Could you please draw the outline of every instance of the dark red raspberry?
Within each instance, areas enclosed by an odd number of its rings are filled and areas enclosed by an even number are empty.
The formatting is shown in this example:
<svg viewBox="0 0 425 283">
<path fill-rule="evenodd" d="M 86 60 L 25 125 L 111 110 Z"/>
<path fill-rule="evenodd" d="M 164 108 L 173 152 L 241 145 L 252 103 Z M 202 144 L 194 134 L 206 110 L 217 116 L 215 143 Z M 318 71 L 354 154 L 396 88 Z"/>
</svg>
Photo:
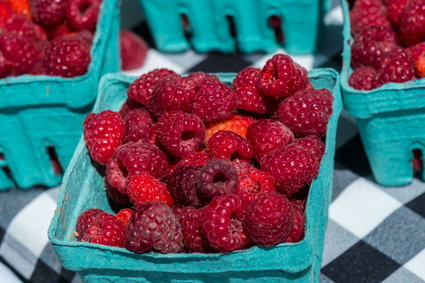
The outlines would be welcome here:
<svg viewBox="0 0 425 283">
<path fill-rule="evenodd" d="M 321 140 L 320 138 L 314 135 L 310 135 L 302 138 L 296 139 L 295 138 L 295 143 L 302 146 L 309 151 L 315 156 L 317 161 L 320 163 L 322 158 L 325 151 L 325 145 Z"/>
<path fill-rule="evenodd" d="M 236 98 L 232 90 L 224 83 L 218 81 L 210 80 L 206 80 L 202 82 L 202 83 L 196 95 L 195 100 L 193 104 L 193 113 L 199 116 L 205 123 L 219 121 L 219 120 L 231 118 L 235 114 L 236 104 Z"/>
<path fill-rule="evenodd" d="M 197 194 L 197 190 L 196 181 L 198 175 L 202 167 L 194 165 L 185 165 L 176 169 L 169 179 L 168 178 L 167 187 L 168 191 L 172 194 L 175 200 L 177 205 L 186 206 L 192 206 L 198 208 L 202 206 L 202 204 Z"/>
<path fill-rule="evenodd" d="M 129 98 L 128 97 L 121 107 L 120 111 L 119 112 L 123 118 L 129 111 L 136 109 L 141 108 L 143 108 L 143 106 L 137 102 Z"/>
<path fill-rule="evenodd" d="M 152 250 L 164 253 L 177 253 L 183 251 L 183 236 L 180 225 L 171 208 L 162 202 L 148 202 L 143 204 L 135 209 L 127 225 L 126 234 L 125 247 L 129 250 L 138 253 L 143 253 Z"/>
<path fill-rule="evenodd" d="M 78 30 L 88 29 L 89 30 L 95 30 L 100 10 L 100 7 L 102 0 L 68 0 L 66 8 L 66 15 L 72 26 Z"/>
<path fill-rule="evenodd" d="M 237 172 L 235 168 L 230 161 L 221 159 L 216 159 L 208 162 L 201 170 L 197 175 L 196 183 L 198 190 L 198 194 L 202 199 L 202 200 L 207 202 L 213 198 L 222 195 L 232 193 L 234 192 L 238 182 L 238 176 Z"/>
<path fill-rule="evenodd" d="M 171 167 L 170 167 L 169 171 L 167 175 L 169 178 L 173 173 L 174 171 L 183 166 L 188 165 L 203 166 L 211 159 L 207 153 L 203 150 L 195 152 L 188 153 L 187 155 L 186 155 Z"/>
<path fill-rule="evenodd" d="M 108 182 L 122 193 L 126 193 L 127 182 L 127 176 L 129 176 L 144 172 L 149 174 L 158 179 L 162 179 L 166 174 L 168 170 L 168 161 L 163 152 L 154 145 L 142 142 L 130 142 L 119 147 L 107 163 L 106 172 Z"/>
<path fill-rule="evenodd" d="M 193 72 L 195 73 L 191 73 L 181 79 L 181 84 L 184 88 L 188 90 L 192 90 L 193 94 L 195 95 L 199 89 L 203 81 L 208 80 L 219 81 L 219 79 L 216 75 L 208 74 L 201 72 Z"/>
<path fill-rule="evenodd" d="M 404 7 L 399 16 L 400 29 L 399 32 L 400 37 L 405 44 L 405 45 L 410 46 L 425 40 L 425 1 L 421 0 L 410 0 Z"/>
<path fill-rule="evenodd" d="M 311 182 L 318 175 L 319 165 L 314 155 L 310 151 L 299 145 L 295 144 L 289 144 L 265 155 L 260 159 L 261 169 L 269 173 L 276 178 L 276 180 L 279 185 L 278 190 L 282 191 L 285 195 L 290 196 L 294 194 L 298 191 L 305 185 Z"/>
<path fill-rule="evenodd" d="M 209 139 L 208 144 L 209 154 L 213 157 L 219 159 L 227 159 L 231 160 L 238 159 L 251 159 L 254 154 L 253 150 L 251 146 L 246 139 L 235 133 L 231 131 L 221 131 L 221 130 L 217 132 Z"/>
<path fill-rule="evenodd" d="M 140 67 L 144 64 L 146 58 L 147 52 L 149 48 L 145 41 L 139 36 L 129 30 L 122 30 L 120 33 L 120 56 L 122 64 L 122 70 L 126 71 L 128 70 L 132 70 L 136 69 Z"/>
<path fill-rule="evenodd" d="M 204 219 L 202 228 L 211 246 L 221 252 L 228 252 L 245 248 L 250 242 L 248 235 L 243 226 L 242 221 L 237 218 L 237 214 L 242 210 L 242 200 L 237 195 L 231 194 L 215 197 L 208 206 L 204 208 Z"/>
<path fill-rule="evenodd" d="M 47 39 L 46 33 L 42 27 L 37 25 L 31 21 L 28 17 L 22 14 L 13 14 L 7 21 L 4 27 L 5 32 L 10 32 L 34 41 L 39 40 L 43 40 Z"/>
<path fill-rule="evenodd" d="M 377 72 L 374 68 L 370 67 L 359 67 L 349 76 L 348 83 L 352 88 L 359 90 L 372 90 L 374 87 L 374 81 L 376 78 Z"/>
<path fill-rule="evenodd" d="M 351 31 L 354 36 L 358 34 L 363 30 L 368 27 L 373 26 L 379 26 L 383 27 L 390 28 L 390 24 L 386 17 L 386 11 L 384 6 L 380 0 L 356 0 L 353 8 L 350 12 L 350 17 Z"/>
<path fill-rule="evenodd" d="M 44 26 L 51 26 L 59 24 L 64 20 L 65 16 L 65 10 L 68 0 L 30 0 L 31 11 L 34 21 Z"/>
<path fill-rule="evenodd" d="M 292 229 L 289 235 L 285 240 L 285 242 L 293 242 L 293 243 L 301 241 L 304 237 L 305 229 L 305 217 L 304 213 L 297 209 L 293 209 L 293 224 Z"/>
<path fill-rule="evenodd" d="M 122 209 L 117 213 L 116 218 L 121 221 L 125 223 L 123 224 L 127 224 L 133 212 L 133 210 L 128 208 L 123 208 L 125 209 Z"/>
<path fill-rule="evenodd" d="M 162 202 L 170 206 L 174 203 L 174 200 L 170 193 L 166 188 L 166 184 L 156 179 L 150 175 L 146 173 L 137 173 L 139 174 L 132 175 L 128 177 L 127 193 L 131 200 L 135 205 L 136 207 L 141 205 L 147 202 Z"/>
<path fill-rule="evenodd" d="M 76 232 L 75 234 L 79 241 L 80 240 L 81 240 L 85 233 L 85 232 L 90 226 L 95 219 L 95 217 L 99 214 L 104 212 L 104 211 L 100 209 L 95 209 L 94 208 L 86 210 L 78 217 L 76 227 Z"/>
<path fill-rule="evenodd" d="M 278 193 L 268 193 L 259 196 L 256 200 L 249 205 L 246 211 L 244 225 L 249 234 L 254 242 L 261 246 L 272 246 L 284 242 L 291 232 L 293 227 L 293 209 L 289 200 L 284 196 Z"/>
<path fill-rule="evenodd" d="M 255 156 L 259 156 L 263 154 L 267 153 L 287 144 L 291 143 L 294 139 L 294 135 L 291 130 L 281 123 L 270 119 L 260 119 L 255 122 L 248 128 L 247 135 L 247 139 L 250 144 L 254 150 Z"/>
<path fill-rule="evenodd" d="M 131 110 L 124 116 L 125 130 L 125 142 L 136 142 L 141 141 L 153 144 L 155 143 L 155 136 L 154 122 L 149 112 L 144 109 L 140 108 L 138 109 Z"/>
<path fill-rule="evenodd" d="M 378 72 L 374 85 L 374 87 L 379 87 L 387 83 L 393 82 L 398 83 L 409 81 L 415 79 L 414 63 L 412 61 L 404 50 L 399 50 L 391 55 L 387 64 Z"/>
<path fill-rule="evenodd" d="M 257 68 L 249 67 L 239 72 L 234 79 L 232 84 L 232 88 L 236 96 L 236 104 L 237 108 L 243 110 L 250 111 L 262 114 L 267 112 L 267 101 L 265 97 L 261 96 L 257 88 L 257 84 L 259 79 L 261 70 Z"/>
<path fill-rule="evenodd" d="M 118 204 L 125 206 L 129 206 L 131 205 L 131 201 L 129 197 L 126 193 L 122 193 L 117 189 L 113 187 L 106 181 L 105 182 L 105 189 L 106 187 L 108 197 L 113 201 Z"/>
<path fill-rule="evenodd" d="M 291 95 L 295 92 L 306 88 L 309 82 L 307 75 L 307 71 L 302 67 L 295 63 L 290 56 L 283 54 L 277 54 L 270 58 L 266 63 L 261 71 L 260 77 L 258 81 L 258 88 L 262 94 L 278 98 L 283 98 Z"/>
<path fill-rule="evenodd" d="M 404 6 L 411 0 L 392 0 L 388 3 L 387 8 L 387 17 L 393 26 L 393 27 L 398 28 L 400 24 L 399 20 L 399 16 L 402 11 L 404 8 Z"/>
<path fill-rule="evenodd" d="M 48 75 L 67 77 L 74 77 L 84 75 L 87 71 L 91 60 L 90 49 L 86 43 L 78 37 L 60 37 L 62 38 L 57 38 L 50 42 L 45 51 L 44 62 L 43 63 Z"/>
<path fill-rule="evenodd" d="M 216 132 L 220 130 L 231 131 L 236 133 L 246 139 L 247 128 L 256 120 L 249 116 L 235 115 L 230 119 L 209 124 L 206 130 L 206 136 L 204 142 L 205 145 L 207 145 L 209 140 Z"/>
<path fill-rule="evenodd" d="M 189 248 L 191 252 L 196 252 L 207 253 L 212 252 L 215 250 L 210 246 L 209 242 L 204 233 L 202 227 L 204 221 L 203 214 L 205 209 L 197 209 L 189 206 L 184 208 L 181 213 L 181 217 L 179 219 L 179 223 L 181 224 L 184 240 L 185 245 Z"/>
<path fill-rule="evenodd" d="M 127 93 L 129 98 L 140 103 L 148 108 L 150 99 L 152 97 L 155 85 L 157 81 L 164 77 L 172 74 L 176 74 L 175 72 L 167 69 L 156 69 L 149 72 L 141 76 L 132 83 L 129 87 Z"/>
<path fill-rule="evenodd" d="M 91 157 L 97 162 L 104 165 L 111 157 L 115 151 L 123 142 L 125 131 L 124 123 L 119 113 L 107 110 L 97 114 L 93 113 L 88 114 L 83 123 L 84 133 L 84 139 Z"/>
</svg>

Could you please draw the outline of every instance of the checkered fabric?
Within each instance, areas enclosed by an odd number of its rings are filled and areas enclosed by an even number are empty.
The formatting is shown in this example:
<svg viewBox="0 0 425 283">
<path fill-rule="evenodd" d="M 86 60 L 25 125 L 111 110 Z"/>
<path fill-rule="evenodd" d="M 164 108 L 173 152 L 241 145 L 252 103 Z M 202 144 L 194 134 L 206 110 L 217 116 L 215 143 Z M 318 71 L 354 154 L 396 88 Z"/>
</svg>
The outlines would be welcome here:
<svg viewBox="0 0 425 283">
<path fill-rule="evenodd" d="M 340 120 L 337 138 L 336 161 L 334 180 L 333 200 L 330 206 L 329 220 L 326 235 L 321 277 L 320 282 L 425 282 L 425 184 L 417 179 L 409 186 L 398 188 L 384 188 L 374 182 L 353 118 L 343 113 Z M 73 273 L 62 268 L 47 237 L 47 229 L 56 207 L 58 188 L 48 190 L 34 189 L 24 191 L 16 189 L 0 193 L 0 282 L 80 282 L 79 278 Z M 127 74 L 137 75 L 158 67 L 170 68 L 180 73 L 197 71 L 212 72 L 236 72 L 250 65 L 261 67 L 272 54 L 231 55 L 213 54 L 197 54 L 191 51 L 181 54 L 162 54 L 151 48 L 145 65 L 140 69 Z M 319 67 L 332 67 L 340 70 L 341 32 L 342 15 L 339 7 L 334 7 L 326 17 L 326 28 L 318 54 L 309 56 L 294 56 L 295 60 L 308 69 Z M 145 25 L 142 24 L 133 29 L 151 42 Z"/>
</svg>

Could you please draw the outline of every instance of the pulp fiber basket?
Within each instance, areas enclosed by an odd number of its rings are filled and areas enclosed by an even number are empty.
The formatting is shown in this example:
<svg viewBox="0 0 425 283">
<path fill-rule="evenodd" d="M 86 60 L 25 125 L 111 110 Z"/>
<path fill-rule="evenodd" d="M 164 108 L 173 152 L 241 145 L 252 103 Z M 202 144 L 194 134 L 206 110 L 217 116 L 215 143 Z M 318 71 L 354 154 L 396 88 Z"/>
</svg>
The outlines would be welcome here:
<svg viewBox="0 0 425 283">
<path fill-rule="evenodd" d="M 61 168 L 65 169 L 71 158 L 82 132 L 82 121 L 93 105 L 97 94 L 97 85 L 102 75 L 111 72 L 116 72 L 120 69 L 119 48 L 119 0 L 104 0 L 102 6 L 91 52 L 91 62 L 85 75 L 73 78 L 64 78 L 49 76 L 40 76 L 24 75 L 17 77 L 8 77 L 0 80 L 0 191 L 15 186 L 26 189 L 36 185 L 49 186 L 58 185 L 62 178 L 62 174 L 53 163 L 60 163 Z"/>
<path fill-rule="evenodd" d="M 373 174 L 377 182 L 385 186 L 397 186 L 406 185 L 412 181 L 414 173 L 412 168 L 413 150 L 418 149 L 422 151 L 422 156 L 425 151 L 425 83 L 424 79 L 400 83 L 390 83 L 370 91 L 362 91 L 354 89 L 348 85 L 348 78 L 352 71 L 350 66 L 352 37 L 350 28 L 349 11 L 346 1 L 341 1 L 344 14 L 344 22 L 343 31 L 344 35 L 343 66 L 341 78 L 344 105 L 346 109 L 352 116 L 356 117 L 356 121 L 366 153 L 370 162 Z M 422 178 L 425 179 L 425 170 L 422 170 Z"/>
<path fill-rule="evenodd" d="M 236 49 L 246 53 L 257 51 L 270 53 L 281 47 L 291 54 L 309 54 L 315 51 L 318 35 L 322 27 L 325 10 L 329 7 L 329 0 L 208 0 L 204 1 L 194 0 L 140 0 L 143 10 L 155 42 L 158 49 L 165 52 L 180 52 L 192 47 L 199 52 L 205 52 L 215 50 L 223 52 L 232 52 Z M 283 44 L 277 41 L 274 29 L 269 25 L 269 20 L 272 15 L 281 18 L 280 30 L 283 34 Z M 183 15 L 188 21 L 188 27 L 185 32 L 182 22 Z"/>
<path fill-rule="evenodd" d="M 81 139 L 65 175 L 58 199 L 58 206 L 50 226 L 48 234 L 60 261 L 65 268 L 78 272 L 85 282 L 260 282 L 308 282 L 317 281 L 319 276 L 332 182 L 337 121 L 342 105 L 340 95 L 338 74 L 330 69 L 320 69 L 310 72 L 311 81 L 316 88 L 326 88 L 334 93 L 334 108 L 327 132 L 326 151 L 321 164 L 319 175 L 312 184 L 306 208 L 306 234 L 304 240 L 298 243 L 284 243 L 274 247 L 266 248 L 254 247 L 247 250 L 233 252 L 226 254 L 203 254 L 199 253 L 181 254 L 166 254 L 154 253 L 136 254 L 121 248 L 111 247 L 76 241 L 74 234 L 77 218 L 85 210 L 91 208 L 99 208 L 112 213 L 104 187 L 103 179 L 92 166 L 84 141 Z M 118 75 L 106 75 L 100 83 L 100 94 L 94 108 L 95 112 L 110 109 L 117 111 L 126 99 L 126 90 L 134 78 Z M 236 74 L 218 74 L 222 81 L 230 83 Z"/>
</svg>

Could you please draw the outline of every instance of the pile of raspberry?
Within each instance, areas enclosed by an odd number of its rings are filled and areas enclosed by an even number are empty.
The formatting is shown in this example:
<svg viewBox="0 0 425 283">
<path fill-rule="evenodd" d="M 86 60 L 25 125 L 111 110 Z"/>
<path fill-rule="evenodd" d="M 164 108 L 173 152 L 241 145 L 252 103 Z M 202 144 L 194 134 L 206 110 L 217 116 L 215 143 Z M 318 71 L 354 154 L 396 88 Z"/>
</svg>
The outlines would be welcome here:
<svg viewBox="0 0 425 283">
<path fill-rule="evenodd" d="M 348 82 L 351 87 L 360 90 L 371 90 L 391 82 L 400 83 L 425 77 L 425 0 L 356 0 L 350 2 L 351 6 L 350 16 L 351 30 L 354 41 L 351 47 L 351 66 L 354 70 L 350 76 Z"/>
<path fill-rule="evenodd" d="M 278 54 L 268 60 L 262 69 L 248 67 L 237 74 L 230 86 L 220 81 L 217 76 L 198 72 L 183 77 L 168 69 L 156 69 L 136 79 L 128 89 L 128 97 L 119 112 L 107 110 L 97 114 L 91 112 L 84 121 L 84 139 L 92 160 L 100 168 L 105 167 L 105 188 L 92 188 L 106 190 L 110 201 L 124 207 L 116 216 L 95 208 L 84 211 L 78 218 L 75 234 L 79 241 L 122 247 L 137 253 L 152 251 L 163 253 L 196 252 L 205 253 L 228 252 L 257 246 L 271 246 L 286 242 L 298 242 L 304 238 L 306 201 L 311 183 L 318 174 L 320 162 L 325 150 L 324 141 L 328 122 L 332 112 L 333 95 L 326 89 L 314 89 L 310 83 L 306 70 L 298 65 L 288 55 Z"/>
<path fill-rule="evenodd" d="M 87 71 L 91 60 L 90 52 L 102 0 L 0 0 L 0 78 L 11 76 L 17 76 L 25 74 L 58 76 L 67 78 L 84 75 Z"/>
</svg>

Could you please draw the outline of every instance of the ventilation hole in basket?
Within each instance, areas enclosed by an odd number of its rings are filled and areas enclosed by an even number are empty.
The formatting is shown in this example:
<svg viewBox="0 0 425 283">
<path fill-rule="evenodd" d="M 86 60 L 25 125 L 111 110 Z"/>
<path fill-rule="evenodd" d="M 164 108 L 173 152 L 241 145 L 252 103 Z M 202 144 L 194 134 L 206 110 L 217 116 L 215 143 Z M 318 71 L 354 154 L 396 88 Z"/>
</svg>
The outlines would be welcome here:
<svg viewBox="0 0 425 283">
<path fill-rule="evenodd" d="M 5 160 L 4 156 L 1 152 L 0 155 L 0 160 Z"/>
<path fill-rule="evenodd" d="M 47 153 L 48 153 L 52 168 L 55 175 L 62 175 L 63 173 L 63 169 L 61 165 L 56 151 L 54 147 L 53 146 L 49 146 L 48 148 L 47 146 Z"/>
<path fill-rule="evenodd" d="M 228 15 L 227 14 L 226 19 L 228 23 L 230 34 L 232 38 L 236 39 L 237 35 L 236 28 L 236 24 L 233 16 Z"/>
<path fill-rule="evenodd" d="M 12 183 L 16 185 L 16 183 L 12 173 L 9 166 L 5 165 L 1 167 L 1 168 L 6 176 Z"/>
<path fill-rule="evenodd" d="M 192 37 L 192 31 L 190 21 L 189 22 L 189 18 L 186 14 L 182 14 L 180 15 L 183 29 L 184 35 L 187 41 L 190 42 L 190 41 Z"/>
<path fill-rule="evenodd" d="M 415 173 L 418 172 L 422 172 L 423 168 L 423 153 L 421 149 L 415 149 L 411 152 L 413 152 L 412 166 Z"/>
<path fill-rule="evenodd" d="M 284 41 L 284 36 L 282 28 L 282 21 L 281 17 L 274 15 L 273 15 L 269 17 L 268 22 L 269 26 L 273 29 L 275 35 L 275 39 L 277 43 L 282 44 Z"/>
</svg>

